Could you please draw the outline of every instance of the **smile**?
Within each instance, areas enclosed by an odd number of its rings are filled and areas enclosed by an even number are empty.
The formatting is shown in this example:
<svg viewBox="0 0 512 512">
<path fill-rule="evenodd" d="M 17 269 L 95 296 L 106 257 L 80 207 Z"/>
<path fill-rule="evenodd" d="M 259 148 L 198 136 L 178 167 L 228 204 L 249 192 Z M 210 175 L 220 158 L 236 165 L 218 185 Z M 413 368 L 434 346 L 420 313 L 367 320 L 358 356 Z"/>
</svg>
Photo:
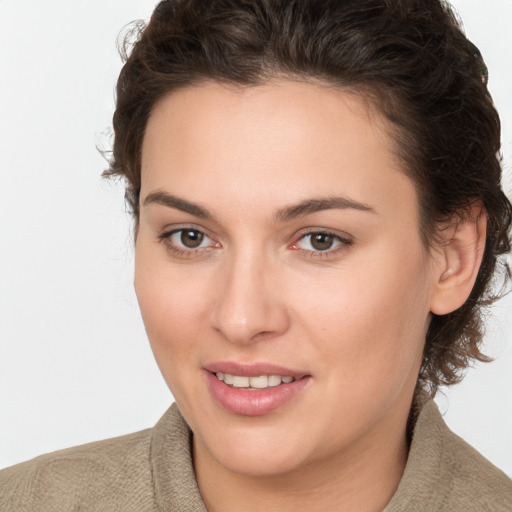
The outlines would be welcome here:
<svg viewBox="0 0 512 512">
<path fill-rule="evenodd" d="M 275 410 L 280 408 L 291 402 L 295 403 L 306 391 L 312 381 L 312 376 L 302 371 L 296 371 L 286 368 L 268 364 L 241 365 L 234 363 L 223 362 L 209 365 L 205 368 L 203 374 L 212 399 L 216 404 L 229 413 L 245 416 L 259 416 L 268 414 Z"/>
<path fill-rule="evenodd" d="M 280 386 L 282 384 L 289 384 L 299 379 L 295 377 L 275 375 L 263 375 L 251 377 L 235 375 L 221 372 L 215 374 L 218 379 L 226 384 L 235 388 L 243 388 L 251 390 L 257 390 Z"/>
</svg>

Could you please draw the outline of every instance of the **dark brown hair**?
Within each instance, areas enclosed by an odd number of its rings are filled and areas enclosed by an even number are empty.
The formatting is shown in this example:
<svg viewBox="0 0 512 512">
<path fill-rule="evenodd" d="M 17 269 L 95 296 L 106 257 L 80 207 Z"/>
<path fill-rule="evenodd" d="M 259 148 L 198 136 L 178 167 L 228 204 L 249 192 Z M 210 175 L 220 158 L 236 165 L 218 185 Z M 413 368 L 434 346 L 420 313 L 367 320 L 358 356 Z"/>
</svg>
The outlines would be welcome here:
<svg viewBox="0 0 512 512">
<path fill-rule="evenodd" d="M 418 385 L 435 393 L 438 385 L 458 382 L 465 368 L 475 359 L 488 360 L 479 350 L 483 335 L 482 310 L 496 298 L 492 292 L 493 278 L 498 275 L 499 256 L 510 251 L 511 205 L 501 189 L 500 138 L 500 121 L 487 88 L 487 71 L 479 51 L 464 35 L 450 7 L 438 0 L 167 0 L 159 3 L 147 25 L 138 25 L 125 40 L 124 53 L 126 61 L 117 84 L 117 106 L 113 120 L 115 136 L 110 168 L 104 173 L 108 176 L 123 176 L 126 180 L 126 199 L 138 223 L 141 178 L 141 147 L 148 118 L 156 102 L 171 91 L 210 80 L 241 86 L 253 86 L 277 77 L 286 77 L 339 87 L 348 92 L 362 95 L 390 122 L 397 154 L 403 163 L 404 171 L 416 184 L 420 205 L 421 232 L 427 248 L 435 244 L 438 222 L 466 214 L 473 202 L 482 201 L 488 217 L 488 229 L 484 257 L 475 285 L 466 303 L 455 312 L 442 316 L 432 315 Z M 503 262 L 505 281 L 511 276 Z"/>
</svg>

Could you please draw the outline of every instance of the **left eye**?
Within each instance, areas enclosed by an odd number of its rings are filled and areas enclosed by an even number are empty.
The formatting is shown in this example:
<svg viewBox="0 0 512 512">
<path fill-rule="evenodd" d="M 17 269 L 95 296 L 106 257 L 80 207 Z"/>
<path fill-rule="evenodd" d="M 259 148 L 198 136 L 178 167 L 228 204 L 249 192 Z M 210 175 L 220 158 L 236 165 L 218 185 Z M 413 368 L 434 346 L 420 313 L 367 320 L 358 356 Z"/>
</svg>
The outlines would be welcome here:
<svg viewBox="0 0 512 512">
<path fill-rule="evenodd" d="M 348 242 L 340 237 L 331 233 L 319 232 L 312 232 L 302 236 L 296 244 L 296 247 L 304 250 L 311 251 L 325 252 L 334 249 L 343 244 L 347 244 Z"/>
<path fill-rule="evenodd" d="M 183 229 L 172 232 L 168 237 L 171 243 L 177 247 L 189 249 L 196 249 L 205 247 L 211 244 L 212 240 L 206 235 L 199 230 L 191 229 Z"/>
</svg>

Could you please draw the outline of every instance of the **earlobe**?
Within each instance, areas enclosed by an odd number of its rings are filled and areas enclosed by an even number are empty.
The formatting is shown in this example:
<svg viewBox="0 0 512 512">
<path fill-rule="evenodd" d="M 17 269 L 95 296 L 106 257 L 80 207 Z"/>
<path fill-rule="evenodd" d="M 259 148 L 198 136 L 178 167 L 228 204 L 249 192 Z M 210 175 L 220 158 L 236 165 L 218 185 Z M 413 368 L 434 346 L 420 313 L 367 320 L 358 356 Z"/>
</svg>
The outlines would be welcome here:
<svg viewBox="0 0 512 512">
<path fill-rule="evenodd" d="M 482 260 L 485 246 L 487 223 L 487 215 L 480 201 L 472 206 L 470 212 L 453 220 L 444 231 L 445 241 L 442 246 L 437 249 L 438 253 L 435 258 L 434 287 L 430 305 L 431 312 L 438 315 L 442 315 L 450 313 L 462 306 L 469 296 L 476 280 Z"/>
</svg>

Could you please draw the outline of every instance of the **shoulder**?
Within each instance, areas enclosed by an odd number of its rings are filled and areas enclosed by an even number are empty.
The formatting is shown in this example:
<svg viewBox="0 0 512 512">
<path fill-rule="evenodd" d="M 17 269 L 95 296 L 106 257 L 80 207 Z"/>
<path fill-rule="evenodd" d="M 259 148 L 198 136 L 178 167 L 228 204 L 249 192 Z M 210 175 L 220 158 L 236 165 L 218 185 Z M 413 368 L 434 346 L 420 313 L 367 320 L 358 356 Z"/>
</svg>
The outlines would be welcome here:
<svg viewBox="0 0 512 512">
<path fill-rule="evenodd" d="M 122 510 L 153 511 L 153 497 L 150 461 L 150 452 L 152 428 L 136 433 L 92 443 L 47 454 L 0 471 L 0 509 L 5 512 L 16 511 L 32 511 L 51 510 L 56 512 L 67 510 L 100 510 L 105 511 Z"/>
<path fill-rule="evenodd" d="M 434 402 L 430 400 L 424 404 L 416 423 L 407 463 L 403 476 L 396 493 L 385 512 L 393 512 L 413 510 L 417 512 L 449 511 L 480 512 L 488 511 L 497 512 L 510 512 L 512 508 L 512 480 L 477 451 L 448 428 Z"/>
<path fill-rule="evenodd" d="M 446 502 L 446 510 L 454 510 L 457 503 L 467 503 L 465 510 L 470 511 L 499 511 L 508 512 L 512 511 L 512 480 L 504 473 L 464 440 L 450 430 L 443 422 L 442 434 L 443 448 L 443 467 L 444 477 L 450 484 L 449 491 Z"/>
</svg>

